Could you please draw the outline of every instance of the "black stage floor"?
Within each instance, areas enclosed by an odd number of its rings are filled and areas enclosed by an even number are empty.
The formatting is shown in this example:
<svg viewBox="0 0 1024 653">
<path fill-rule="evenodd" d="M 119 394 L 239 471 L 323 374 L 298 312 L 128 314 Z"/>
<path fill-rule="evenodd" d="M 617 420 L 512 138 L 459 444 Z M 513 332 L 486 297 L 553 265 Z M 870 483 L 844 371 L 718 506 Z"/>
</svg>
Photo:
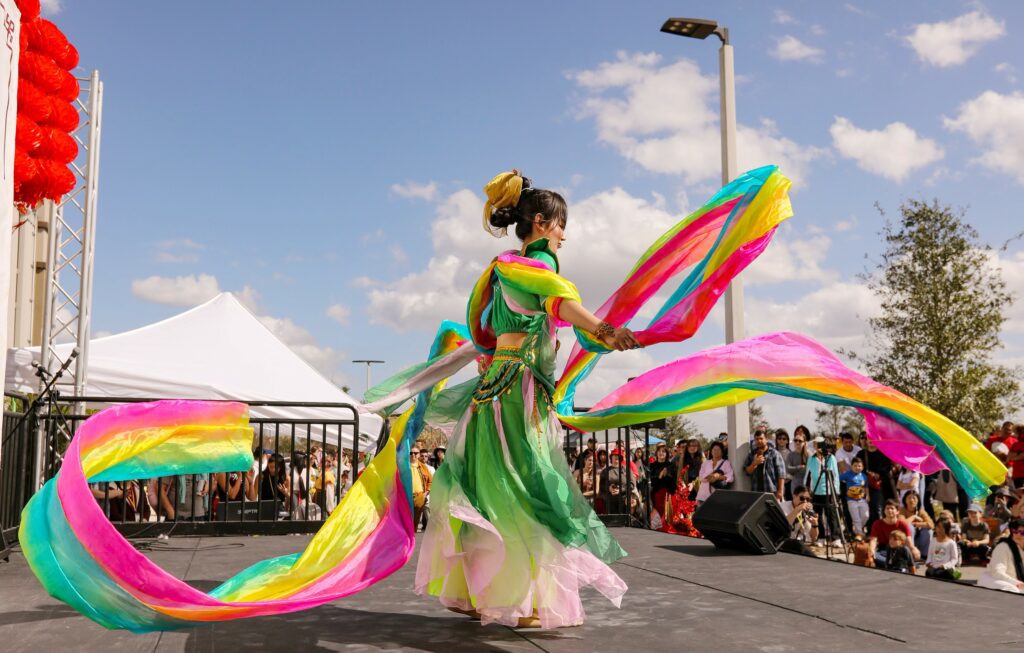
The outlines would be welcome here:
<svg viewBox="0 0 1024 653">
<path fill-rule="evenodd" d="M 490 651 L 616 652 L 715 651 L 944 651 L 1020 650 L 1024 644 L 1024 597 L 787 554 L 762 557 L 719 552 L 705 541 L 622 527 L 613 531 L 631 555 L 614 566 L 630 587 L 619 610 L 590 590 L 584 597 L 589 620 L 583 627 L 546 631 L 479 625 L 411 592 L 414 563 L 358 595 L 316 609 L 287 615 L 220 623 L 189 631 L 137 635 L 103 629 L 44 594 L 19 553 L 0 565 L 0 651 L 239 651 L 259 649 L 307 653 L 315 651 L 421 651 L 443 653 Z M 309 537 L 173 538 L 150 556 L 167 570 L 205 589 L 259 559 L 300 550 Z"/>
</svg>

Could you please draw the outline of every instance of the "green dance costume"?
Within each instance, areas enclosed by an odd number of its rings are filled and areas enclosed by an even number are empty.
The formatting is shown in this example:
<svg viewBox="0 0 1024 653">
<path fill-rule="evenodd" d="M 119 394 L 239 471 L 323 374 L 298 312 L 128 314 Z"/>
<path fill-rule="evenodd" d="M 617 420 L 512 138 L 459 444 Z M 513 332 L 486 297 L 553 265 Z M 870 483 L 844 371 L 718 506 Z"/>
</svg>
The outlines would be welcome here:
<svg viewBox="0 0 1024 653">
<path fill-rule="evenodd" d="M 494 297 L 488 321 L 496 334 L 521 332 L 529 334 L 521 347 L 498 348 L 490 364 L 473 389 L 472 399 L 450 437 L 446 460 L 435 475 L 431 492 L 433 512 L 422 546 L 417 573 L 417 591 L 438 596 L 445 606 L 480 612 L 482 621 L 516 626 L 520 618 L 536 614 L 544 628 L 582 624 L 584 617 L 578 588 L 590 584 L 618 606 L 627 586 L 607 565 L 625 554 L 591 508 L 571 476 L 562 447 L 562 430 L 552 408 L 554 349 L 552 321 L 546 313 L 524 314 L 523 297 L 512 298 L 496 277 L 492 282 Z M 525 254 L 558 272 L 557 258 L 550 252 L 546 238 L 528 245 Z"/>
</svg>

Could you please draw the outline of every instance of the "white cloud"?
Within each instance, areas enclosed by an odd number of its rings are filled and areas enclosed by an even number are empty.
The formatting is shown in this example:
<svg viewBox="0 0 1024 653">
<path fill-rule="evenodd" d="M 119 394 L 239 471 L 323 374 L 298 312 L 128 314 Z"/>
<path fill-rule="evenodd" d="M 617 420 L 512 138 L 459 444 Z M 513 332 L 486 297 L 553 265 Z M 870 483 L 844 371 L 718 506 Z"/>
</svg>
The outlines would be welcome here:
<svg viewBox="0 0 1024 653">
<path fill-rule="evenodd" d="M 417 199 L 429 202 L 435 201 L 438 194 L 437 184 L 432 181 L 425 184 L 410 181 L 404 184 L 393 184 L 390 188 L 393 193 L 401 197 L 408 199 Z"/>
<path fill-rule="evenodd" d="M 42 14 L 48 16 L 52 16 L 61 12 L 63 8 L 62 0 L 41 0 L 40 5 Z"/>
<path fill-rule="evenodd" d="M 985 43 L 1002 37 L 1006 32 L 1004 22 L 996 20 L 980 10 L 976 10 L 948 21 L 933 23 L 923 23 L 915 25 L 912 32 L 905 40 L 925 63 L 939 67 L 949 67 L 962 64 L 975 54 Z"/>
<path fill-rule="evenodd" d="M 918 136 L 916 132 L 902 122 L 891 123 L 881 130 L 870 130 L 858 128 L 844 117 L 837 117 L 830 128 L 834 147 L 843 157 L 854 160 L 860 168 L 868 172 L 899 182 L 903 181 L 912 171 L 940 160 L 944 157 L 943 149 L 933 140 Z"/>
<path fill-rule="evenodd" d="M 1013 177 L 1020 183 L 1024 184 L 1024 94 L 1017 92 L 1005 96 L 993 91 L 986 91 L 977 97 L 962 104 L 958 115 L 953 119 L 945 118 L 944 123 L 947 129 L 964 132 L 978 145 L 987 150 L 974 161 L 986 167 Z"/>
<path fill-rule="evenodd" d="M 433 331 L 441 319 L 463 319 L 470 287 L 492 258 L 502 250 L 519 246 L 514 238 L 495 240 L 475 225 L 484 200 L 471 191 L 464 189 L 452 194 L 439 204 L 432 228 L 433 255 L 425 268 L 388 283 L 367 278 L 359 284 L 368 289 L 370 323 L 387 325 L 399 331 L 418 330 Z M 565 246 L 558 254 L 563 273 L 577 285 L 586 305 L 595 308 L 620 284 L 637 257 L 665 231 L 684 216 L 669 212 L 657 198 L 650 200 L 635 197 L 620 188 L 613 188 L 571 203 Z"/>
<path fill-rule="evenodd" d="M 221 292 L 217 280 L 214 276 L 206 274 L 173 277 L 152 276 L 142 279 L 134 280 L 131 285 L 132 294 L 148 302 L 171 306 L 193 307 L 212 298 Z"/>
<path fill-rule="evenodd" d="M 866 17 L 873 16 L 870 12 L 861 8 L 858 6 L 851 3 L 846 3 L 842 6 L 848 11 L 855 14 Z"/>
<path fill-rule="evenodd" d="M 256 315 L 257 319 L 294 352 L 330 379 L 340 378 L 344 379 L 343 366 L 347 358 L 346 354 L 331 347 L 320 345 L 312 333 L 289 318 L 280 318 L 268 315 Z"/>
<path fill-rule="evenodd" d="M 836 280 L 837 275 L 835 271 L 823 268 L 822 264 L 828 259 L 828 251 L 832 241 L 826 236 L 820 235 L 805 239 L 790 239 L 781 234 L 776 234 L 772 242 L 756 261 L 752 263 L 743 274 L 744 283 L 750 285 L 761 285 L 794 281 L 823 283 Z"/>
<path fill-rule="evenodd" d="M 1007 253 L 989 252 L 990 265 L 999 269 L 1003 280 L 1006 284 L 1009 291 L 1015 295 L 1015 300 L 1006 313 L 1008 319 L 1004 324 L 1003 329 L 1004 333 L 1024 334 L 1024 251 L 1019 251 L 1015 253 Z"/>
<path fill-rule="evenodd" d="M 855 216 L 850 218 L 838 221 L 834 226 L 834 231 L 841 233 L 846 232 L 852 229 L 856 226 L 858 222 Z"/>
<path fill-rule="evenodd" d="M 174 263 L 191 263 L 198 262 L 199 258 L 199 251 L 206 247 L 202 244 L 187 238 L 183 239 L 177 239 L 161 241 L 156 246 L 156 257 L 159 262 Z"/>
<path fill-rule="evenodd" d="M 789 14 L 783 10 L 779 9 L 775 9 L 773 12 L 772 22 L 778 24 L 792 24 L 797 21 Z"/>
<path fill-rule="evenodd" d="M 387 248 L 392 259 L 395 263 L 402 264 L 406 263 L 408 260 L 408 256 L 404 249 L 398 243 L 393 243 Z"/>
<path fill-rule="evenodd" d="M 326 311 L 326 315 L 342 326 L 346 326 L 350 324 L 351 309 L 345 305 L 339 304 L 331 304 Z"/>
<path fill-rule="evenodd" d="M 720 173 L 720 139 L 718 125 L 718 75 L 703 75 L 695 62 L 685 59 L 663 66 L 658 54 L 618 52 L 615 60 L 601 63 L 594 69 L 573 72 L 568 75 L 584 93 L 577 108 L 577 119 L 593 118 L 600 141 L 613 147 L 625 158 L 653 172 L 682 175 L 689 184 L 718 180 Z M 780 135 L 772 121 L 762 120 L 758 126 L 738 125 L 737 132 L 738 169 L 745 170 L 771 163 L 778 164 L 787 175 L 798 182 L 802 181 L 811 162 L 825 153 L 819 148 L 801 145 Z"/>
<path fill-rule="evenodd" d="M 879 301 L 866 285 L 842 281 L 837 281 L 818 288 L 792 301 L 786 302 L 777 302 L 748 295 L 745 299 L 746 332 L 750 335 L 786 330 L 800 333 L 813 337 L 832 349 L 845 348 L 863 351 L 867 332 L 867 319 L 878 315 L 880 311 Z"/>
<path fill-rule="evenodd" d="M 1002 62 L 995 65 L 994 68 L 995 72 L 999 73 L 1004 75 L 1010 83 L 1015 84 L 1017 83 L 1016 68 L 1008 62 Z"/>
<path fill-rule="evenodd" d="M 821 62 L 824 52 L 819 48 L 814 47 L 804 43 L 794 36 L 787 35 L 776 39 L 776 45 L 769 52 L 772 56 L 781 61 L 802 61 Z"/>
</svg>

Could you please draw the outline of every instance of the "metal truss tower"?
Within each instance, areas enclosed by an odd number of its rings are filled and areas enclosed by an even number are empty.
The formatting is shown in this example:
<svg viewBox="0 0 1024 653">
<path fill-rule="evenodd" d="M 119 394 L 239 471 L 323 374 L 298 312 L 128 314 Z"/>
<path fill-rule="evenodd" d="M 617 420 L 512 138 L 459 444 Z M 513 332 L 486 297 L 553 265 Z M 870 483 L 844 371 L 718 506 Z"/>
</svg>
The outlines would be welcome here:
<svg viewBox="0 0 1024 653">
<path fill-rule="evenodd" d="M 75 104 L 81 116 L 80 126 L 71 134 L 79 147 L 79 155 L 71 165 L 77 181 L 75 188 L 56 206 L 48 234 L 48 252 L 40 362 L 45 369 L 53 372 L 63 361 L 55 361 L 54 346 L 61 342 L 75 341 L 80 353 L 72 367 L 75 395 L 81 395 L 84 390 L 87 376 L 90 330 L 101 134 L 103 85 L 97 70 L 87 79 L 80 79 L 81 93 Z"/>
<path fill-rule="evenodd" d="M 52 374 L 65 362 L 56 359 L 55 344 L 75 341 L 79 352 L 69 371 L 73 373 L 73 394 L 80 397 L 85 389 L 88 366 L 100 155 L 103 85 L 95 69 L 88 79 L 79 79 L 81 93 L 75 103 L 81 118 L 79 126 L 71 135 L 79 146 L 79 156 L 69 165 L 76 176 L 76 186 L 52 209 L 49 227 L 40 357 L 40 366 Z M 36 487 L 40 486 L 45 478 L 46 461 L 60 460 L 63 446 L 57 446 L 58 438 L 39 431 L 37 439 Z M 61 440 L 70 440 L 72 433 L 60 433 Z M 47 379 L 40 378 L 40 391 L 46 385 Z"/>
</svg>

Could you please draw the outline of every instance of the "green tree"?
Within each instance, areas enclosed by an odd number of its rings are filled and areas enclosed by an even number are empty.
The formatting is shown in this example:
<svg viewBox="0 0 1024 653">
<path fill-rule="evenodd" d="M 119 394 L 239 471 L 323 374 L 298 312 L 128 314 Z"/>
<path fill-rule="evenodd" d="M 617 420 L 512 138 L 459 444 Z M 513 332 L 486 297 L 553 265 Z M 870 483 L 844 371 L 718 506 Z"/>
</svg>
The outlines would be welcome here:
<svg viewBox="0 0 1024 653">
<path fill-rule="evenodd" d="M 815 408 L 816 426 L 816 435 L 836 437 L 843 432 L 848 432 L 855 435 L 864 430 L 864 419 L 860 412 L 850 406 L 840 406 L 823 403 L 821 408 Z"/>
<path fill-rule="evenodd" d="M 901 206 L 899 222 L 887 221 L 880 234 L 887 246 L 873 273 L 865 275 L 870 287 L 881 302 L 882 315 L 869 320 L 871 352 L 858 357 L 872 377 L 933 408 L 976 435 L 986 433 L 1020 398 L 1018 371 L 992 362 L 993 353 L 1002 346 L 999 334 L 1013 299 L 997 267 L 991 266 L 992 250 L 979 242 L 976 230 L 965 221 L 964 215 L 938 203 L 910 200 Z"/>
<path fill-rule="evenodd" d="M 703 437 L 695 423 L 684 415 L 675 415 L 667 418 L 665 428 L 663 432 L 663 438 L 670 447 L 675 445 L 677 441 L 695 438 L 704 441 Z"/>
<path fill-rule="evenodd" d="M 748 402 L 748 420 L 749 431 L 752 435 L 758 428 L 765 427 L 769 432 L 773 431 L 766 418 L 763 405 L 758 404 L 756 399 L 753 399 Z M 774 435 L 769 438 L 773 439 Z"/>
</svg>

